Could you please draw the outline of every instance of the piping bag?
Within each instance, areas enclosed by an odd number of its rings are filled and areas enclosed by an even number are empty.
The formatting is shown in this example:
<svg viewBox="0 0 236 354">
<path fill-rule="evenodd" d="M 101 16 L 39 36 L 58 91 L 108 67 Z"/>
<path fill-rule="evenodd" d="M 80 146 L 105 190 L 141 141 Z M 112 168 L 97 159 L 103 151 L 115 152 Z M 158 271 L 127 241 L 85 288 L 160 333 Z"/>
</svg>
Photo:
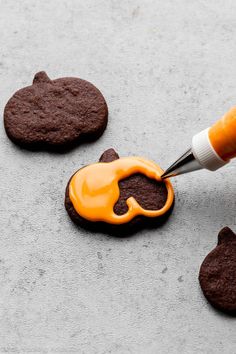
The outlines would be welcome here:
<svg viewBox="0 0 236 354">
<path fill-rule="evenodd" d="M 214 171 L 229 163 L 232 158 L 236 157 L 236 107 L 234 107 L 229 111 L 223 117 L 210 127 L 193 136 L 192 140 L 192 144 L 190 148 L 175 162 L 163 173 L 162 178 L 167 178 L 190 172 L 201 169 L 206 169 L 212 171 Z"/>
</svg>

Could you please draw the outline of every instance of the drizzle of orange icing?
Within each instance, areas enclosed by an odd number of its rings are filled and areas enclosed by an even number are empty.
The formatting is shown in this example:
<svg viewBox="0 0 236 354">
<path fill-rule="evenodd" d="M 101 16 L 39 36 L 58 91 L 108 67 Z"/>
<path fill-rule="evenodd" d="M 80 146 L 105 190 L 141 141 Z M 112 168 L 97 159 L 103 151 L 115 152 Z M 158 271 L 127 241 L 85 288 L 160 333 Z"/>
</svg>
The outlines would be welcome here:
<svg viewBox="0 0 236 354">
<path fill-rule="evenodd" d="M 140 215 L 148 217 L 157 217 L 166 213 L 170 208 L 173 202 L 174 196 L 173 187 L 168 179 L 162 180 L 160 176 L 164 172 L 161 168 L 153 162 L 139 157 L 128 157 L 118 159 L 114 161 L 106 163 L 101 162 L 89 165 L 77 171 L 72 178 L 69 185 L 69 197 L 77 213 L 84 218 L 90 221 L 101 221 L 112 224 L 123 224 L 132 220 L 135 216 Z M 113 209 L 116 202 L 118 201 L 120 192 L 118 182 L 136 173 L 141 173 L 145 175 L 149 178 L 155 179 L 156 181 L 165 183 L 168 193 L 165 205 L 160 210 L 149 210 L 143 209 L 133 197 L 127 198 L 128 211 L 122 215 L 116 215 Z"/>
</svg>

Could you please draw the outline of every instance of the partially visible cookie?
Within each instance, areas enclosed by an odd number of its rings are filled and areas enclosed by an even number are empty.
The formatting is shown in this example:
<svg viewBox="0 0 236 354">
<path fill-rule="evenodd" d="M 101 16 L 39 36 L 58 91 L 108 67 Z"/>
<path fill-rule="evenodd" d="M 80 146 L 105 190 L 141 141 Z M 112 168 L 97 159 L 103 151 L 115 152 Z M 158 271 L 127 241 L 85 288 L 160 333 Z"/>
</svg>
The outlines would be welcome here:
<svg viewBox="0 0 236 354">
<path fill-rule="evenodd" d="M 165 182 L 158 182 L 139 173 L 136 173 L 118 182 L 119 184 L 119 198 L 114 206 L 114 211 L 118 216 L 124 215 L 128 211 L 127 200 L 132 197 L 140 204 L 142 208 L 149 210 L 160 210 L 166 203 L 168 194 Z M 130 235 L 140 230 L 145 227 L 147 228 L 160 226 L 169 216 L 173 207 L 173 200 L 170 208 L 164 215 L 157 217 L 147 217 L 140 214 L 127 223 L 116 225 L 100 221 L 93 222 L 84 218 L 76 211 L 70 198 L 69 189 L 70 182 L 73 176 L 72 176 L 67 186 L 65 196 L 65 207 L 70 217 L 75 223 L 84 228 L 94 231 L 107 233 L 122 237 L 123 236 Z M 120 156 L 112 149 L 105 151 L 100 158 L 99 162 L 110 162 L 118 160 Z M 94 176 L 94 178 L 99 178 L 99 176 Z"/>
<path fill-rule="evenodd" d="M 32 149 L 51 148 L 60 149 L 58 148 L 70 147 L 85 141 L 95 140 L 103 133 L 107 125 L 108 113 L 107 105 L 102 94 L 94 85 L 87 81 L 77 78 L 61 78 L 51 81 L 45 72 L 40 72 L 35 75 L 32 85 L 19 90 L 11 97 L 6 106 L 4 112 L 4 123 L 6 132 L 9 138 L 14 142 L 24 147 Z"/>
<path fill-rule="evenodd" d="M 218 239 L 218 246 L 208 254 L 202 263 L 199 274 L 199 281 L 203 292 L 208 301 L 215 307 L 218 309 L 231 314 L 236 314 L 236 235 L 230 228 L 226 227 L 219 232 Z"/>
</svg>

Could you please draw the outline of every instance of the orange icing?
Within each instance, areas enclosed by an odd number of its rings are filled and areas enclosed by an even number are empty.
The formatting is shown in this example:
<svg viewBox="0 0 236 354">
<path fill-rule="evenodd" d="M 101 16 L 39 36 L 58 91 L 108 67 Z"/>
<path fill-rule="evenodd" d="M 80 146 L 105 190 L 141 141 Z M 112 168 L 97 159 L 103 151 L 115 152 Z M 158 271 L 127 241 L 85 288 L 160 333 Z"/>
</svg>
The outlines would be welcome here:
<svg viewBox="0 0 236 354">
<path fill-rule="evenodd" d="M 174 196 L 173 187 L 168 179 L 162 180 L 160 176 L 164 172 L 159 166 L 152 162 L 138 157 L 127 157 L 118 159 L 114 161 L 106 163 L 99 162 L 85 167 L 76 172 L 72 178 L 69 185 L 69 197 L 77 213 L 87 220 L 94 221 L 103 221 L 112 224 L 123 224 L 128 222 L 138 215 L 143 215 L 149 217 L 156 217 L 165 214 L 170 208 L 173 202 Z M 141 173 L 145 175 L 149 178 L 155 179 L 156 181 L 165 183 L 168 193 L 165 205 L 160 210 L 149 210 L 143 209 L 133 197 L 127 198 L 128 211 L 122 215 L 116 215 L 113 209 L 116 202 L 118 201 L 120 192 L 118 182 L 123 179 L 137 173 Z"/>
<path fill-rule="evenodd" d="M 236 156 L 236 106 L 227 113 L 209 129 L 209 138 L 212 145 L 214 149 L 220 157 L 224 160 L 228 160 Z"/>
</svg>

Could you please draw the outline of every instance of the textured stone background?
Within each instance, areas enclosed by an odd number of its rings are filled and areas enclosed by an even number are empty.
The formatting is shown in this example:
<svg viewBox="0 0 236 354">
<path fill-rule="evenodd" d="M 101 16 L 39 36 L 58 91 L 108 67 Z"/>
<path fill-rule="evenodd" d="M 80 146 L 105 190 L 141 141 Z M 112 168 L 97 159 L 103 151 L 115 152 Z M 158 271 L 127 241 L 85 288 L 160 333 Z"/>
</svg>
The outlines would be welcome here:
<svg viewBox="0 0 236 354">
<path fill-rule="evenodd" d="M 64 189 L 70 175 L 84 164 L 96 161 L 102 152 L 109 147 L 115 147 L 121 155 L 137 154 L 156 160 L 165 168 L 188 147 L 192 135 L 211 124 L 236 102 L 236 2 L 232 0 L 183 1 L 139 0 L 118 1 L 114 0 L 46 0 L 0 0 L 0 109 L 2 114 L 6 102 L 15 90 L 31 83 L 33 76 L 37 71 L 46 70 L 50 77 L 79 76 L 91 81 L 103 91 L 109 105 L 110 119 L 107 131 L 97 143 L 79 147 L 64 155 L 26 152 L 13 145 L 7 138 L 2 123 L 0 130 L 0 353 L 120 353 L 151 354 L 162 353 L 236 353 L 236 319 L 225 316 L 212 309 L 204 299 L 198 285 L 198 269 L 205 255 L 215 246 L 218 232 L 225 224 L 236 229 L 235 211 L 236 183 L 234 162 L 216 173 L 198 172 L 177 178 L 173 181 L 176 192 L 176 205 L 172 217 L 160 230 L 144 231 L 131 238 L 117 239 L 100 234 L 95 235 L 76 228 L 68 218 L 63 205 Z"/>
</svg>

